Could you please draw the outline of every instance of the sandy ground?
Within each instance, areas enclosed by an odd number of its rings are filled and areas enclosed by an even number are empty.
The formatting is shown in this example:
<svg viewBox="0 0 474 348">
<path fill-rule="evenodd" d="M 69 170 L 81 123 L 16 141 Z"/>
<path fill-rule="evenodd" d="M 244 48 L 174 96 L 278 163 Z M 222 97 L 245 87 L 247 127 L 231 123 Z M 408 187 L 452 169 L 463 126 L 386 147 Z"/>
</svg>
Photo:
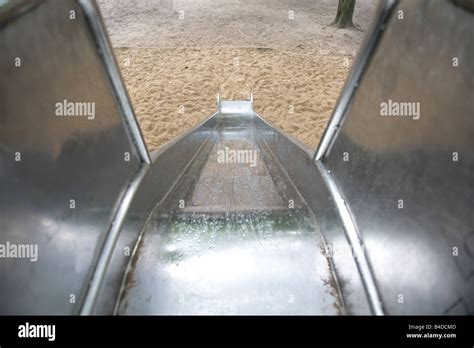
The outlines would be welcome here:
<svg viewBox="0 0 474 348">
<path fill-rule="evenodd" d="M 149 150 L 155 149 L 203 120 L 215 111 L 215 99 L 218 92 L 223 99 L 247 99 L 252 91 L 255 101 L 255 109 L 266 119 L 315 149 L 323 132 L 357 51 L 372 18 L 377 2 L 373 0 L 357 0 L 354 20 L 361 30 L 337 29 L 327 25 L 333 20 L 337 5 L 337 0 L 139 0 L 100 0 L 99 3 L 130 95 Z"/>
</svg>

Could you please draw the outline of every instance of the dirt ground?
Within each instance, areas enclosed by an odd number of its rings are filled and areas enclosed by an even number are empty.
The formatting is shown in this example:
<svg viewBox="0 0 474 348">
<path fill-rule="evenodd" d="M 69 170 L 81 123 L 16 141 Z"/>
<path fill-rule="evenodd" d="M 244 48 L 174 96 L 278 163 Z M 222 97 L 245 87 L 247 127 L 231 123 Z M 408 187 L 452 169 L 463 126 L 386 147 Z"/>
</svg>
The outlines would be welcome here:
<svg viewBox="0 0 474 348">
<path fill-rule="evenodd" d="M 354 20 L 360 29 L 337 29 L 328 25 L 336 14 L 337 0 L 98 0 L 121 69 L 149 150 L 153 150 L 200 122 L 214 112 L 216 95 L 220 93 L 222 99 L 245 99 L 253 92 L 256 111 L 270 122 L 296 137 L 312 148 L 316 148 L 358 49 L 373 17 L 376 4 L 376 0 L 356 0 Z"/>
</svg>

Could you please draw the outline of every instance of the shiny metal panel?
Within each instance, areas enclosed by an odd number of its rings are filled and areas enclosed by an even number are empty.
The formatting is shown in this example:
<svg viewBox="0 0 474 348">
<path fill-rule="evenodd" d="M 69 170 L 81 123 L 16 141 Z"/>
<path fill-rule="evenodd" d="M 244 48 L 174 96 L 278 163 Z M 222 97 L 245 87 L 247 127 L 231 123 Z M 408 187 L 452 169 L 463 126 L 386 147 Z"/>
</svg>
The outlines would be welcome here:
<svg viewBox="0 0 474 348">
<path fill-rule="evenodd" d="M 474 156 L 472 151 L 474 143 L 474 101 L 472 95 L 474 81 L 474 14 L 448 1 L 399 1 L 361 79 L 360 83 L 348 106 L 341 129 L 324 160 L 345 200 L 365 247 L 385 309 L 388 314 L 474 314 L 474 263 L 473 256 Z M 407 103 L 405 116 L 398 116 L 395 108 L 403 105 L 398 103 Z M 390 110 L 392 116 L 384 116 L 383 108 Z M 403 20 L 397 17 L 403 12 Z"/>
<path fill-rule="evenodd" d="M 109 78 L 108 69 L 97 49 L 97 42 L 81 7 L 74 1 L 50 1 L 41 2 L 11 19 L 2 17 L 0 36 L 0 64 L 2 77 L 0 86 L 0 244 L 36 246 L 38 251 L 36 263 L 27 258 L 4 257 L 0 259 L 0 314 L 77 314 L 87 290 L 90 278 L 106 237 L 128 185 L 140 166 L 143 154 L 137 145 L 141 140 L 132 134 L 129 123 L 123 111 L 124 101 L 118 96 L 116 86 Z M 57 103 L 66 105 L 62 112 Z"/>
</svg>

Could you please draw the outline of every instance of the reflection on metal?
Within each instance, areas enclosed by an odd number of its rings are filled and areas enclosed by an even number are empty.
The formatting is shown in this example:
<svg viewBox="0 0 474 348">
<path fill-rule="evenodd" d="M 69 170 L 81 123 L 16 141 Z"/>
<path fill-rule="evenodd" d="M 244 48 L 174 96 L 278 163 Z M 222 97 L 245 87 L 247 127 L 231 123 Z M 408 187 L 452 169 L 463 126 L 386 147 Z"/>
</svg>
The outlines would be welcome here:
<svg viewBox="0 0 474 348">
<path fill-rule="evenodd" d="M 328 133 L 322 144 L 333 142 L 331 148 L 320 149 L 316 158 L 322 159 L 343 196 L 362 239 L 385 310 L 388 314 L 472 314 L 474 310 L 474 265 L 472 249 L 474 192 L 473 119 L 474 101 L 471 94 L 474 88 L 474 14 L 448 1 L 419 1 L 398 1 L 384 31 L 369 60 L 361 60 L 356 66 L 365 65 L 358 87 L 344 107 L 344 116 L 336 113 L 332 116 L 344 120 L 335 138 Z M 352 90 L 348 85 L 349 91 L 342 92 L 351 95 Z"/>
<path fill-rule="evenodd" d="M 0 243 L 38 245 L 38 261 L 12 258 L 0 259 L 0 314 L 379 314 L 472 313 L 474 306 L 473 188 L 474 159 L 472 152 L 474 100 L 467 94 L 473 90 L 474 34 L 473 14 L 449 1 L 382 1 L 373 30 L 355 64 L 315 158 L 303 145 L 274 127 L 253 111 L 253 96 L 247 101 L 224 101 L 217 97 L 217 112 L 195 128 L 148 156 L 97 8 L 90 0 L 43 1 L 0 12 L 0 61 L 3 79 L 0 83 Z M 380 116 L 382 103 L 420 102 L 421 111 L 410 118 Z M 93 105 L 94 113 L 72 117 L 57 114 L 57 103 Z M 403 22 L 392 15 L 403 9 Z M 76 19 L 66 18 L 70 10 L 75 10 Z"/>
<path fill-rule="evenodd" d="M 0 36 L 0 64 L 2 68 L 0 115 L 0 227 L 2 244 L 38 246 L 38 260 L 34 262 L 19 258 L 9 258 L 0 260 L 0 314 L 77 314 L 88 290 L 89 282 L 97 262 L 103 258 L 103 246 L 110 229 L 118 228 L 122 210 L 121 202 L 126 201 L 129 194 L 129 184 L 148 160 L 139 145 L 144 146 L 141 138 L 133 129 L 133 114 L 123 109 L 125 105 L 123 93 L 113 74 L 110 60 L 104 60 L 104 50 L 98 55 L 97 37 L 91 29 L 82 8 L 74 1 L 41 1 L 25 10 L 22 2 L 18 2 L 19 10 L 14 7 L 8 12 L 14 17 L 2 17 Z M 72 114 L 65 108 L 58 108 L 58 104 L 71 105 Z M 75 19 L 70 21 L 69 12 L 75 11 Z"/>
</svg>

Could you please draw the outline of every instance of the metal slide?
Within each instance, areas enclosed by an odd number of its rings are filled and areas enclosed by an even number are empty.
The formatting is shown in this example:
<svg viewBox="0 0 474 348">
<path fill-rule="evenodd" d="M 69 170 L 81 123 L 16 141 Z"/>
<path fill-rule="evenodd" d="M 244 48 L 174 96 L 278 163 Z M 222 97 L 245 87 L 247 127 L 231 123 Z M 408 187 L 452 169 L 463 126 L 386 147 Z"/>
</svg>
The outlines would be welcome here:
<svg viewBox="0 0 474 348">
<path fill-rule="evenodd" d="M 272 314 L 310 313 L 333 314 L 345 313 L 339 287 L 329 260 L 325 256 L 326 247 L 316 218 L 281 163 L 265 142 L 254 123 L 255 116 L 250 102 L 221 102 L 219 112 L 213 116 L 215 125 L 162 201 L 155 208 L 146 226 L 126 278 L 118 310 L 120 314 L 159 313 L 172 314 L 229 313 Z"/>
<path fill-rule="evenodd" d="M 265 121 L 253 108 L 253 99 L 241 101 L 217 101 L 217 112 L 199 125 L 151 154 L 147 152 L 96 4 L 88 0 L 7 1 L 0 10 L 0 314 L 377 314 L 472 314 L 474 310 L 474 217 L 474 154 L 474 98 L 474 24 L 472 11 L 460 1 L 383 1 L 338 102 L 316 154 Z M 381 107 L 387 101 L 421 104 L 418 114 L 389 117 L 381 114 Z"/>
</svg>

